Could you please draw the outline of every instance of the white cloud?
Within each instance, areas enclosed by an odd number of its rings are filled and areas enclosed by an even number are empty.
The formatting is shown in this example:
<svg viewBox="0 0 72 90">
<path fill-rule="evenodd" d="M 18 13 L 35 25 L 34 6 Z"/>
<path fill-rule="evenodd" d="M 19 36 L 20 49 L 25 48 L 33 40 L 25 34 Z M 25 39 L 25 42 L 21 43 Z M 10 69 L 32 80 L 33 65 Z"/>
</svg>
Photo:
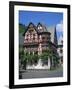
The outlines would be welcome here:
<svg viewBox="0 0 72 90">
<path fill-rule="evenodd" d="M 62 39 L 63 39 L 63 21 L 61 20 L 56 26 L 57 35 L 58 43 L 59 44 L 60 44 Z"/>
<path fill-rule="evenodd" d="M 56 27 L 57 32 L 63 32 L 63 21 L 61 19 L 60 23 L 57 24 Z"/>
<path fill-rule="evenodd" d="M 59 45 L 63 44 L 60 42 L 63 41 L 63 36 L 61 34 L 58 40 L 58 45 Z"/>
</svg>

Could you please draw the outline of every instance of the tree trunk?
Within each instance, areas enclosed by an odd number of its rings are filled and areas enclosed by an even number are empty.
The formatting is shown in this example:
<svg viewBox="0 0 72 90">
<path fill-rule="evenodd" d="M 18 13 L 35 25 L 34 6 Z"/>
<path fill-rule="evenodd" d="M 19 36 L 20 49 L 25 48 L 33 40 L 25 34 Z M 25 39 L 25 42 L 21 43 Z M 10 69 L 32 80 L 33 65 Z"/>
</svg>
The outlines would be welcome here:
<svg viewBox="0 0 72 90">
<path fill-rule="evenodd" d="M 52 67 L 54 67 L 54 63 L 53 58 L 52 56 Z"/>
<path fill-rule="evenodd" d="M 24 65 L 23 67 L 26 71 L 26 66 L 27 62 L 25 61 L 24 60 Z"/>
</svg>

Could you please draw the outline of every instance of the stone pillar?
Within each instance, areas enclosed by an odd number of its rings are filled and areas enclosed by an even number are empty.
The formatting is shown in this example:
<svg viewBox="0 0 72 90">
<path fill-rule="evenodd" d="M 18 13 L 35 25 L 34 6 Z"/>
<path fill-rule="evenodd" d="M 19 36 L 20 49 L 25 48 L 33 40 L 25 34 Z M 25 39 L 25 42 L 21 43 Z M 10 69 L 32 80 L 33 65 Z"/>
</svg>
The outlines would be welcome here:
<svg viewBox="0 0 72 90">
<path fill-rule="evenodd" d="M 38 49 L 38 55 L 41 55 L 42 53 L 42 46 L 40 42 Z M 38 64 L 39 65 L 37 65 L 40 70 L 42 66 L 42 64 L 41 57 L 40 59 L 39 57 Z"/>
<path fill-rule="evenodd" d="M 39 59 L 38 64 L 40 66 L 42 66 L 42 62 L 41 59 Z"/>
<path fill-rule="evenodd" d="M 48 57 L 48 68 L 49 70 L 51 66 L 50 57 Z"/>
<path fill-rule="evenodd" d="M 30 50 L 29 53 L 30 55 Z"/>
<path fill-rule="evenodd" d="M 34 52 L 33 50 L 33 54 L 34 56 Z"/>
</svg>

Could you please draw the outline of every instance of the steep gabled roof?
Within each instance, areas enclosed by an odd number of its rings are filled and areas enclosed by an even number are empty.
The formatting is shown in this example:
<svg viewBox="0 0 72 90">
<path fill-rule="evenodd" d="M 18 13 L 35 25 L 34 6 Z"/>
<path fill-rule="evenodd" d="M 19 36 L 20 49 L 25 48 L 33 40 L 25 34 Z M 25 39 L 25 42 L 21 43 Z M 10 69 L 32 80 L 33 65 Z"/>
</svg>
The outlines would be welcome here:
<svg viewBox="0 0 72 90">
<path fill-rule="evenodd" d="M 38 33 L 39 32 L 48 32 L 46 26 L 45 26 L 41 23 L 39 22 L 37 26 Z M 42 27 L 42 29 L 38 29 L 38 27 Z"/>
<path fill-rule="evenodd" d="M 30 22 L 23 35 L 24 37 L 25 33 L 29 30 L 27 29 L 31 27 L 29 26 L 33 27 L 38 34 L 50 34 L 50 32 L 48 32 L 46 27 L 40 23 L 38 23 L 37 27 L 31 22 Z M 41 30 L 38 30 L 38 26 L 40 26 L 44 29 Z"/>
<path fill-rule="evenodd" d="M 28 30 L 29 27 L 30 29 L 30 26 L 34 28 L 37 33 L 38 33 L 38 31 L 35 25 L 34 25 L 31 21 L 23 34 L 23 37 Z"/>
<path fill-rule="evenodd" d="M 43 25 L 39 22 L 37 25 L 38 28 L 39 24 L 41 26 Z"/>
</svg>

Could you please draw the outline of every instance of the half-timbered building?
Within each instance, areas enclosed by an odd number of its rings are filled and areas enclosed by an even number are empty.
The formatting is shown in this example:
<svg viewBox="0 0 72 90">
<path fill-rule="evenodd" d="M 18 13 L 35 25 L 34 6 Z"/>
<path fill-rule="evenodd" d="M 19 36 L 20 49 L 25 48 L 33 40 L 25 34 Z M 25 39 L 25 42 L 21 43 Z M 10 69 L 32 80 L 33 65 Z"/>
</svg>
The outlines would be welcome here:
<svg viewBox="0 0 72 90">
<path fill-rule="evenodd" d="M 49 59 L 42 61 L 40 57 L 39 60 L 35 61 L 35 64 L 34 62 L 31 64 L 28 63 L 27 65 L 27 69 L 51 69 L 49 68 L 57 66 L 56 60 L 59 60 L 54 57 L 57 57 L 58 59 L 57 47 L 58 43 L 57 42 L 57 38 L 56 29 L 53 25 L 53 27 L 46 27 L 40 23 L 39 22 L 37 26 L 35 25 L 31 22 L 31 24 L 30 22 L 26 29 L 23 35 L 24 37 L 23 45 L 24 49 L 24 51 L 29 53 L 30 54 L 36 54 L 40 55 L 47 50 L 51 50 L 52 55 L 50 55 L 52 56 L 47 58 Z"/>
</svg>

